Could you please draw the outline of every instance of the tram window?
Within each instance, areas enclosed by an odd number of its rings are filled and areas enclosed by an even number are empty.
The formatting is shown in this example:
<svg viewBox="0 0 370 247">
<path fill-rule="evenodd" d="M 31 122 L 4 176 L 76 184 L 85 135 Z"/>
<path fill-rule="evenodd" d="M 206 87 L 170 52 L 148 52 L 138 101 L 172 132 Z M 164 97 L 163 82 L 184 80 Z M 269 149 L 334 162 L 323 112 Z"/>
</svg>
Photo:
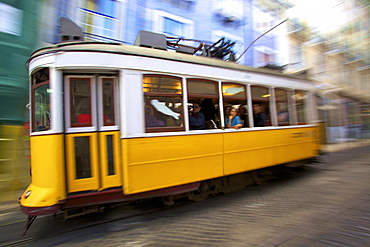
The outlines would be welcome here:
<svg viewBox="0 0 370 247">
<path fill-rule="evenodd" d="M 114 79 L 112 78 L 103 78 L 103 91 L 102 89 L 103 95 L 103 111 L 104 115 L 103 124 L 105 126 L 110 126 L 115 125 L 115 111 L 114 106 L 115 108 L 114 99 Z"/>
<path fill-rule="evenodd" d="M 205 129 L 216 129 L 220 128 L 219 115 L 219 98 L 217 82 L 213 81 L 195 78 L 188 78 L 187 81 L 188 94 L 189 110 L 189 114 L 193 114 L 192 112 L 193 108 L 192 107 L 193 103 L 199 103 L 201 108 L 200 112 L 204 115 L 205 119 Z"/>
<path fill-rule="evenodd" d="M 145 118 L 146 132 L 180 131 L 185 129 L 183 122 L 182 86 L 181 83 L 182 79 L 176 77 L 161 75 L 144 75 L 143 81 L 143 85 L 145 109 Z"/>
<path fill-rule="evenodd" d="M 226 121 L 229 121 L 230 111 L 233 108 L 237 109 L 237 116 L 239 116 L 242 126 L 243 127 L 249 127 L 248 115 L 246 86 L 241 84 L 233 83 L 222 83 L 222 91 L 223 97 L 224 107 L 225 127 L 226 125 Z"/>
<path fill-rule="evenodd" d="M 253 105 L 253 111 L 254 127 L 256 127 L 271 126 L 270 105 L 270 99 L 271 95 L 269 92 L 269 88 L 258 86 L 251 86 L 251 90 Z"/>
<path fill-rule="evenodd" d="M 305 105 L 305 101 L 306 95 L 304 91 L 300 91 L 296 90 L 294 92 L 294 96 L 295 104 L 297 115 L 298 124 L 303 125 L 301 124 L 306 124 L 305 109 L 306 109 Z"/>
<path fill-rule="evenodd" d="M 49 76 L 49 70 L 47 67 L 36 72 L 32 76 L 32 118 L 32 131 L 44 131 L 49 130 L 51 125 L 50 116 L 50 99 Z"/>
<path fill-rule="evenodd" d="M 277 112 L 277 117 L 278 125 L 281 126 L 285 126 L 289 125 L 289 120 L 288 93 L 286 90 L 282 89 L 275 89 L 275 97 Z"/>
<path fill-rule="evenodd" d="M 70 104 L 71 108 L 71 127 L 87 127 L 92 126 L 91 107 L 91 78 L 70 78 L 71 92 Z"/>
<path fill-rule="evenodd" d="M 106 136 L 107 140 L 107 145 L 108 163 L 108 175 L 115 175 L 114 162 L 113 145 L 113 135 L 108 135 Z"/>
<path fill-rule="evenodd" d="M 90 156 L 90 137 L 88 136 L 83 136 L 81 137 L 76 137 L 74 138 L 75 146 L 75 159 L 76 175 L 76 179 L 90 178 L 91 176 L 91 168 L 90 163 L 91 165 Z"/>
</svg>

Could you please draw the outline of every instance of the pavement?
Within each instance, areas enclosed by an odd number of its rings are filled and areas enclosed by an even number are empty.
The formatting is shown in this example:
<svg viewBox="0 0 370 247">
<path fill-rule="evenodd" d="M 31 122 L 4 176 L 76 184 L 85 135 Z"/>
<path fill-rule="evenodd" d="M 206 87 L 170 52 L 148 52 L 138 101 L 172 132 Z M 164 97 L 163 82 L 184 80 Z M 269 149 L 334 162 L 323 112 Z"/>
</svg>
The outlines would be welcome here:
<svg viewBox="0 0 370 247">
<path fill-rule="evenodd" d="M 25 191 L 21 190 L 19 191 L 15 191 L 1 192 L 0 197 L 1 195 L 0 202 L 0 215 L 4 212 L 19 210 L 19 206 L 18 199 L 22 194 Z M 330 144 L 322 145 L 322 151 L 327 155 L 333 152 L 336 152 L 353 148 L 365 146 L 369 145 L 370 147 L 370 139 L 364 139 L 360 140 L 348 142 L 345 142 L 333 144 Z"/>
</svg>

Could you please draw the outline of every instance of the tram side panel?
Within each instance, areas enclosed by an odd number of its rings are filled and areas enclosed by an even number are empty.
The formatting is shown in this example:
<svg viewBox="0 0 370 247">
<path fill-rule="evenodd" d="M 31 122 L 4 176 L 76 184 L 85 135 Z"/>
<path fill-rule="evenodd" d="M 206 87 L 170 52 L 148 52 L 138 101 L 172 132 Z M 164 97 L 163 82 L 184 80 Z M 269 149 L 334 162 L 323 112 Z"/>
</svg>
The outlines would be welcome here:
<svg viewBox="0 0 370 247">
<path fill-rule="evenodd" d="M 223 134 L 206 134 L 204 135 L 190 135 L 170 136 L 130 139 L 123 139 L 122 144 L 124 159 L 123 165 L 124 179 L 124 194 L 131 194 L 179 185 L 208 179 L 223 176 Z"/>
<path fill-rule="evenodd" d="M 311 158 L 317 156 L 320 148 L 319 144 L 318 127 L 302 127 L 304 128 L 283 129 L 277 130 L 278 142 L 278 149 L 277 147 L 278 157 L 277 161 L 279 165 L 280 164 Z"/>
<path fill-rule="evenodd" d="M 254 131 L 230 133 L 224 133 L 224 169 L 225 175 L 229 175 L 242 172 L 258 169 L 274 165 L 277 157 L 276 146 L 277 142 L 277 138 L 273 130 L 262 130 Z"/>
<path fill-rule="evenodd" d="M 242 172 L 254 170 L 267 167 L 301 160 L 317 156 L 319 148 L 317 137 L 317 127 L 302 127 L 302 128 L 266 130 L 260 130 L 247 132 L 231 133 L 225 133 L 224 138 L 224 148 L 225 152 L 224 157 L 224 167 L 225 175 L 229 175 Z"/>
<path fill-rule="evenodd" d="M 47 207 L 55 205 L 59 203 L 66 198 L 66 191 L 64 163 L 64 137 L 60 134 L 54 135 L 33 136 L 30 138 L 31 150 L 31 156 L 32 182 L 21 199 L 21 205 L 27 207 Z M 26 195 L 28 191 L 31 191 L 28 197 Z"/>
</svg>

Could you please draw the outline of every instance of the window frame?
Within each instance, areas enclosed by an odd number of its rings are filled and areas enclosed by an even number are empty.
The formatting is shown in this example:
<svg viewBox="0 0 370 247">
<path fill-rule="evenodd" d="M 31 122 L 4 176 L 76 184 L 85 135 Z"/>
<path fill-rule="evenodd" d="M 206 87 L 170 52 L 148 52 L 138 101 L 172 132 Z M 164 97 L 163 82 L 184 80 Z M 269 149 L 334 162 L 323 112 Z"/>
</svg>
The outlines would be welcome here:
<svg viewBox="0 0 370 247">
<path fill-rule="evenodd" d="M 276 87 L 278 88 L 274 88 L 275 98 L 274 97 L 275 102 L 276 114 L 276 120 L 277 126 L 289 126 L 291 125 L 290 116 L 291 115 L 290 108 L 289 94 L 289 90 L 285 88 Z M 288 114 L 288 119 L 286 123 L 283 123 L 279 122 L 278 116 L 279 114 L 278 109 L 277 107 L 280 102 L 286 103 L 286 110 Z M 277 100 L 276 93 L 277 90 L 280 90 L 285 91 L 286 95 L 286 101 L 282 100 Z"/>
<path fill-rule="evenodd" d="M 65 100 L 65 110 L 69 110 L 65 114 L 65 128 L 67 133 L 86 132 L 98 131 L 97 117 L 96 114 L 97 114 L 96 110 L 98 97 L 96 91 L 95 83 L 96 79 L 95 75 L 64 75 L 65 93 Z M 90 95 L 91 117 L 91 125 L 87 124 L 72 124 L 72 120 L 73 118 L 72 113 L 72 109 L 73 105 L 71 104 L 72 94 L 71 79 L 89 79 L 90 87 Z"/>
<path fill-rule="evenodd" d="M 50 79 L 47 80 L 42 82 L 36 83 L 33 85 L 32 85 L 31 108 L 31 116 L 32 120 L 31 125 L 31 132 L 35 132 L 37 133 L 43 131 L 47 131 L 51 129 L 51 126 L 52 122 L 50 118 L 50 125 L 49 129 L 45 130 L 36 131 L 36 111 L 35 106 L 36 108 L 35 99 L 35 90 L 40 87 L 47 85 L 49 85 L 49 91 L 50 89 Z M 49 94 L 49 104 L 50 104 L 49 108 L 51 111 L 51 98 Z M 51 115 L 51 112 L 50 113 Z"/>
<path fill-rule="evenodd" d="M 271 93 L 271 87 L 267 86 L 255 85 L 251 85 L 250 88 L 251 100 L 252 104 L 251 105 L 253 109 L 253 106 L 254 102 L 261 103 L 259 102 L 268 103 L 267 105 L 269 108 L 267 113 L 267 111 L 263 112 L 266 114 L 268 124 L 262 127 L 270 127 L 274 126 L 273 123 L 273 117 L 274 111 L 271 106 L 273 99 L 274 101 L 273 96 Z M 269 96 L 264 99 L 265 98 L 253 98 L 253 88 L 257 88 L 255 87 L 263 88 L 267 89 L 267 94 L 269 94 Z M 255 126 L 254 121 L 253 122 L 253 127 L 256 128 L 261 128 Z M 252 109 L 252 111 L 251 114 L 253 119 L 253 117 L 254 113 Z"/>
<path fill-rule="evenodd" d="M 143 97 L 144 95 L 144 100 L 143 104 L 144 108 L 144 125 L 145 133 L 171 132 L 176 132 L 185 131 L 185 119 L 184 115 L 185 111 L 184 110 L 184 92 L 183 79 L 182 77 L 163 74 L 142 74 L 142 80 L 141 78 Z M 180 116 L 182 116 L 182 124 L 178 127 L 172 127 L 174 126 L 169 127 L 163 126 L 165 127 L 146 127 L 145 122 L 146 118 L 145 111 L 145 98 L 146 96 L 169 97 L 180 97 L 180 101 L 182 105 L 181 108 Z M 171 78 L 179 80 L 181 87 L 181 94 L 169 93 L 146 92 L 144 92 L 144 78 L 146 77 L 164 77 Z"/>
<path fill-rule="evenodd" d="M 99 105 L 98 103 L 99 110 L 98 108 L 99 117 L 98 122 L 99 120 L 99 129 L 102 130 L 118 130 L 119 128 L 120 123 L 119 110 L 119 105 L 118 101 L 119 97 L 118 93 L 119 91 L 117 79 L 117 76 L 106 76 L 102 75 L 104 76 L 98 76 L 98 82 L 97 88 L 98 92 L 98 99 Z M 100 101 L 104 101 L 104 91 L 103 93 L 104 81 L 106 79 L 112 79 L 112 96 L 111 103 L 113 104 L 114 110 L 114 122 L 107 124 L 104 123 L 104 117 L 103 117 L 105 114 L 103 104 L 104 106 L 104 102 L 100 102 Z"/>
<path fill-rule="evenodd" d="M 220 85 L 221 89 L 222 103 L 222 125 L 224 129 L 226 126 L 226 122 L 225 124 L 226 118 L 225 113 L 225 109 L 228 104 L 225 103 L 225 101 L 244 101 L 244 104 L 239 104 L 241 105 L 245 105 L 247 106 L 246 110 L 248 114 L 249 110 L 248 103 L 249 105 L 248 97 L 249 93 L 248 92 L 248 85 L 243 84 L 236 82 L 225 81 L 221 81 Z M 239 85 L 245 88 L 245 97 L 239 97 L 229 96 L 225 96 L 223 90 L 223 86 L 224 84 L 228 84 Z M 251 126 L 249 119 L 249 115 L 245 120 L 248 124 L 248 126 L 243 126 L 247 123 L 243 123 L 241 128 L 250 128 Z M 237 109 L 238 111 L 238 115 L 239 113 L 239 109 Z"/>
<path fill-rule="evenodd" d="M 220 81 L 199 78 L 193 77 L 189 77 L 191 78 L 186 78 L 187 99 L 187 106 L 192 102 L 196 101 L 190 99 L 192 98 L 196 98 L 213 99 L 211 100 L 216 99 L 217 101 L 218 106 L 219 106 L 216 112 L 216 118 L 214 122 L 214 124 L 218 127 L 216 128 L 220 128 L 223 126 L 217 121 L 220 121 L 221 117 L 221 109 L 220 92 L 219 85 Z M 192 81 L 191 80 L 207 82 L 214 84 L 215 94 L 194 93 L 189 93 L 189 81 Z M 206 129 L 204 130 L 208 130 L 207 125 L 208 120 L 207 122 L 206 120 Z M 190 123 L 188 119 L 187 127 L 188 126 L 190 126 Z M 198 103 L 202 103 L 198 101 L 200 100 L 196 100 Z M 190 130 L 193 131 L 195 130 Z"/>
<path fill-rule="evenodd" d="M 307 106 L 308 104 L 307 99 L 308 95 L 308 91 L 296 89 L 295 91 L 294 89 L 294 106 L 296 114 L 297 125 L 304 125 L 308 124 L 309 121 L 307 115 Z M 303 105 L 303 110 L 302 108 L 303 113 L 304 121 L 299 121 L 299 112 L 297 108 L 297 101 L 295 95 L 297 94 L 297 92 L 303 93 L 303 97 L 304 96 L 301 100 L 297 100 L 300 101 L 301 101 Z"/>
</svg>

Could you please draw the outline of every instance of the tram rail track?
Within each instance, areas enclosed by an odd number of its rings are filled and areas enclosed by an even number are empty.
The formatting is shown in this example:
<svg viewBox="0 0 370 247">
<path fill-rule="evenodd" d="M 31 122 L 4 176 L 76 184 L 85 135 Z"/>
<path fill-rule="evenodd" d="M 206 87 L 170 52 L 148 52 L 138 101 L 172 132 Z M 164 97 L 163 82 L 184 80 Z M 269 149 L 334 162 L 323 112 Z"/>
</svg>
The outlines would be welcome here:
<svg viewBox="0 0 370 247">
<path fill-rule="evenodd" d="M 36 241 L 58 236 L 68 233 L 88 228 L 100 225 L 102 225 L 121 220 L 125 220 L 150 214 L 167 210 L 185 205 L 191 202 L 182 201 L 178 201 L 176 204 L 169 206 L 164 205 L 159 208 L 157 204 L 154 208 L 150 209 L 140 212 L 122 215 L 110 218 L 88 223 L 83 223 L 78 226 L 65 229 L 55 232 L 50 233 L 46 233 L 46 235 L 38 236 L 34 236 L 28 237 L 21 239 L 0 242 L 0 246 L 6 247 L 11 246 L 18 246 L 31 243 Z M 20 228 L 21 223 L 23 228 L 25 224 L 25 221 L 17 221 L 6 224 L 0 225 L 0 229 L 7 226 L 18 224 Z M 119 207 L 117 204 L 113 207 Z M 51 216 L 44 216 L 47 217 L 53 217 Z M 121 206 L 124 207 L 124 205 Z"/>
</svg>

